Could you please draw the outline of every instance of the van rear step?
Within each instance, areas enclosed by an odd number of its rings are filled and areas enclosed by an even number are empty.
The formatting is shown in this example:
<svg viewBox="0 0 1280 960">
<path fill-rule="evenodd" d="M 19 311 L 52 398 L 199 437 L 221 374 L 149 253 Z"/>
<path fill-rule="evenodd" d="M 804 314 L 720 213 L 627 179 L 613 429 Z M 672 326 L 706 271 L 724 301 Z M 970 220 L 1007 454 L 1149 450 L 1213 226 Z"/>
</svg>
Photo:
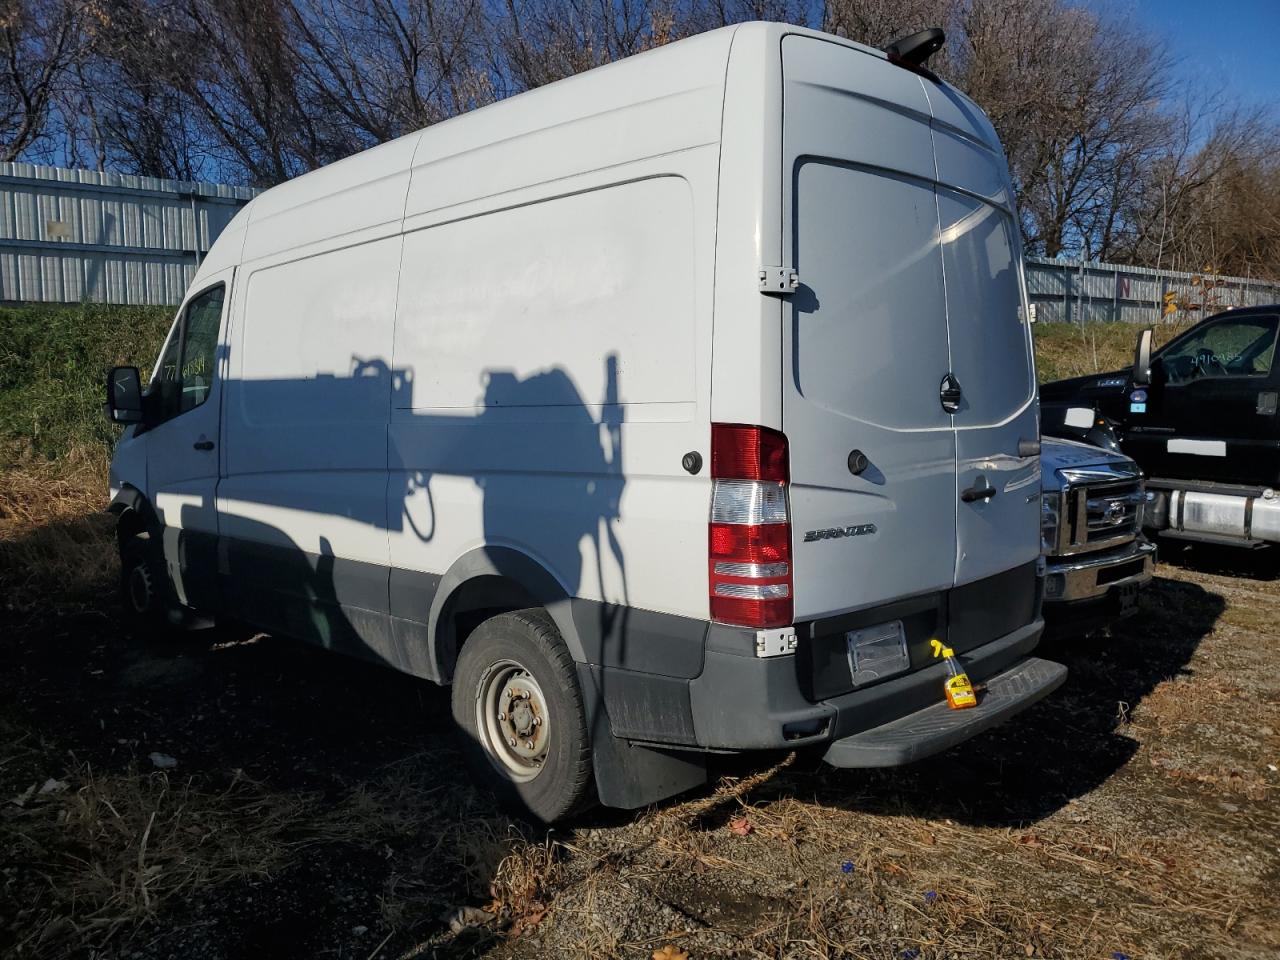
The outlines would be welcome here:
<svg viewBox="0 0 1280 960">
<path fill-rule="evenodd" d="M 1065 681 L 1068 669 L 1061 664 L 1037 658 L 1030 658 L 986 681 L 981 691 L 977 708 L 953 710 L 943 701 L 889 723 L 833 742 L 822 758 L 830 765 L 843 768 L 900 766 L 932 755 L 957 744 L 1027 708 L 1053 691 Z"/>
</svg>

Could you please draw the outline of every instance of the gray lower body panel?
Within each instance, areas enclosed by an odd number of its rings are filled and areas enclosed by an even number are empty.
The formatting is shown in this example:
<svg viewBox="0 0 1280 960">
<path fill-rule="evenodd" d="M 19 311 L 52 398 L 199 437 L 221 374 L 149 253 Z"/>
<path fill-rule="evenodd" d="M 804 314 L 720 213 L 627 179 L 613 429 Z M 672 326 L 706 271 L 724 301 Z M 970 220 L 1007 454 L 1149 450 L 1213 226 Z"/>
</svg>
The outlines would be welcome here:
<svg viewBox="0 0 1280 960">
<path fill-rule="evenodd" d="M 1037 658 L 1030 658 L 986 681 L 979 691 L 979 704 L 973 708 L 956 710 L 941 702 L 886 724 L 832 742 L 823 759 L 833 766 L 845 768 L 885 767 L 903 765 L 935 754 L 958 744 L 1022 711 L 1050 693 L 1066 680 L 1066 666 Z"/>
</svg>

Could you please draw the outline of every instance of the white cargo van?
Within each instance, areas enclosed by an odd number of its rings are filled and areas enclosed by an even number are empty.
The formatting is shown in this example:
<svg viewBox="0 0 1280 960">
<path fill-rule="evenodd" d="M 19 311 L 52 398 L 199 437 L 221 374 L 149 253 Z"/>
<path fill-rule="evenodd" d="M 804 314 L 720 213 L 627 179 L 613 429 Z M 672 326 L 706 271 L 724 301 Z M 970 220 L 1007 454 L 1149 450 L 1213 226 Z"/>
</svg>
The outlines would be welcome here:
<svg viewBox="0 0 1280 960">
<path fill-rule="evenodd" d="M 223 614 L 453 686 L 454 711 L 480 775 L 541 820 L 555 820 L 591 801 L 634 808 L 703 782 L 707 752 L 824 746 L 826 760 L 841 768 L 901 764 L 957 743 L 1037 700 L 1063 680 L 1063 667 L 1028 657 L 1042 631 L 1037 403 L 1016 219 L 1006 164 L 991 125 L 972 101 L 923 72 L 866 47 L 786 25 L 753 23 L 709 32 L 455 118 L 265 191 L 242 211 L 202 263 L 144 392 L 132 367 L 111 371 L 108 409 L 127 429 L 110 472 L 127 596 L 139 615 Z M 977 709 L 948 711 L 935 639 L 957 650 L 981 688 Z"/>
</svg>

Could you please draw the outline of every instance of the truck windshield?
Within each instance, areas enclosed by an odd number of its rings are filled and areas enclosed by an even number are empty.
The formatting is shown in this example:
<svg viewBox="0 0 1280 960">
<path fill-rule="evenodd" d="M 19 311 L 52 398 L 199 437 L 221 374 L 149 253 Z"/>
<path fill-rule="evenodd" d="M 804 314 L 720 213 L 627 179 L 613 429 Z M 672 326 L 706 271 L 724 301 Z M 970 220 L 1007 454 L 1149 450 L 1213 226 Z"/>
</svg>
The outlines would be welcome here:
<svg viewBox="0 0 1280 960">
<path fill-rule="evenodd" d="M 1205 377 L 1243 377 L 1266 376 L 1270 374 L 1274 357 L 1278 322 L 1275 316 L 1249 316 L 1237 318 L 1224 318 L 1192 331 L 1184 338 L 1171 344 L 1159 357 L 1168 383 L 1178 383 Z"/>
</svg>

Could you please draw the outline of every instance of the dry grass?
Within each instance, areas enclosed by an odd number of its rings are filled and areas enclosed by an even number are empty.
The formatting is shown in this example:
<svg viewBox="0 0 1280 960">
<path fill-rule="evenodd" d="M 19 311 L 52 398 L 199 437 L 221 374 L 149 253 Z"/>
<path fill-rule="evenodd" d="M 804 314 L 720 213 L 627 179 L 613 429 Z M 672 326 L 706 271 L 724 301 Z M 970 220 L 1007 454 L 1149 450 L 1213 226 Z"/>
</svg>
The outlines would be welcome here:
<svg viewBox="0 0 1280 960">
<path fill-rule="evenodd" d="M 10 611 L 30 611 L 54 597 L 61 602 L 79 602 L 102 588 L 114 578 L 117 560 L 111 518 L 105 514 L 108 458 L 104 450 L 94 447 L 78 447 L 58 462 L 29 458 L 0 471 L 0 590 Z"/>
<path fill-rule="evenodd" d="M 134 769 L 122 774 L 100 775 L 85 764 L 77 765 L 53 792 L 28 796 L 20 807 L 12 800 L 5 807 L 8 862 L 26 865 L 28 904 L 16 918 L 29 933 L 14 946 L 18 953 L 34 951 L 51 954 L 76 944 L 101 947 L 124 929 L 136 929 L 139 923 L 195 890 L 245 877 L 268 875 L 300 841 L 287 837 L 300 817 L 313 805 L 313 798 L 268 792 L 239 773 L 222 789 L 213 791 L 191 779 Z"/>
</svg>

